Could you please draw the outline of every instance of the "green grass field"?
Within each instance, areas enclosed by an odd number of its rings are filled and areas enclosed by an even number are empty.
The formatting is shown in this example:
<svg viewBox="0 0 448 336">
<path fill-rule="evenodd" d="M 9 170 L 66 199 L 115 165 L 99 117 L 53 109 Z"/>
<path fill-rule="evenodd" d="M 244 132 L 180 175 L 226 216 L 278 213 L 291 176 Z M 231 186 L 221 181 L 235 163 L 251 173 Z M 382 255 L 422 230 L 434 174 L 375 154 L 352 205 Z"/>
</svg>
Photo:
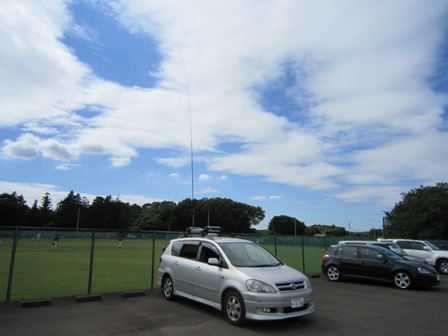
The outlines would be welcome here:
<svg viewBox="0 0 448 336">
<path fill-rule="evenodd" d="M 62 238 L 56 251 L 51 251 L 52 238 L 44 238 L 39 241 L 26 239 L 20 239 L 17 244 L 10 301 L 15 301 L 74 296 L 89 294 L 89 276 L 91 252 L 91 240 Z M 152 240 L 134 239 L 124 239 L 122 248 L 118 248 L 115 239 L 96 239 L 93 260 L 91 290 L 90 294 L 97 294 L 148 289 L 152 286 L 157 287 L 156 279 L 159 260 L 166 242 L 161 240 L 156 241 L 154 258 L 152 254 L 153 249 Z M 6 301 L 9 274 L 11 259 L 12 239 L 3 239 L 0 249 L 0 302 Z M 301 246 L 289 246 L 277 245 L 277 255 L 283 262 L 296 269 L 304 272 Z M 319 274 L 322 256 L 325 251 L 323 247 L 305 247 L 305 274 Z M 263 244 L 264 247 L 274 253 L 274 245 Z M 154 273 L 152 264 L 154 260 Z"/>
</svg>

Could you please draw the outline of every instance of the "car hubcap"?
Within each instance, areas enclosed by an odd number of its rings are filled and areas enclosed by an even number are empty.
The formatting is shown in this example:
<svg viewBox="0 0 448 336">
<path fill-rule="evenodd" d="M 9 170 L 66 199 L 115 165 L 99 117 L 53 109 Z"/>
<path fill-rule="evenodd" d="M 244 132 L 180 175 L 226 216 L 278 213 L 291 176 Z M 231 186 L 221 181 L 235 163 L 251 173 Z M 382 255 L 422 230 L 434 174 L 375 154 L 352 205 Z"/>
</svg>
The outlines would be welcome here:
<svg viewBox="0 0 448 336">
<path fill-rule="evenodd" d="M 410 279 L 406 274 L 400 273 L 395 276 L 395 282 L 397 286 L 401 288 L 405 288 L 409 287 L 410 283 Z"/>
<path fill-rule="evenodd" d="M 448 274 L 448 262 L 442 262 L 440 265 L 440 270 L 441 272 L 446 274 L 447 272 Z"/>
<path fill-rule="evenodd" d="M 337 268 L 333 268 L 333 267 L 328 270 L 327 274 L 330 280 L 338 280 L 339 276 L 339 272 Z"/>
<path fill-rule="evenodd" d="M 227 302 L 227 312 L 230 319 L 234 321 L 238 320 L 241 314 L 241 306 L 237 298 L 231 296 Z"/>
<path fill-rule="evenodd" d="M 172 292 L 172 284 L 170 280 L 171 279 L 167 279 L 164 284 L 164 292 L 166 297 L 167 297 L 171 296 Z"/>
</svg>

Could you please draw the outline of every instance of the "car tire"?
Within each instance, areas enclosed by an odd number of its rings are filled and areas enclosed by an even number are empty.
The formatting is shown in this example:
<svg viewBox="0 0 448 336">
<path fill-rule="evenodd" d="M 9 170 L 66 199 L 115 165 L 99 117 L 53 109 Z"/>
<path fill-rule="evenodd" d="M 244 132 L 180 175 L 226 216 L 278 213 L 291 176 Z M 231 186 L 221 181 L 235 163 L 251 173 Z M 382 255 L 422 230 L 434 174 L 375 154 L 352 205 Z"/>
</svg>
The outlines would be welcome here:
<svg viewBox="0 0 448 336">
<path fill-rule="evenodd" d="M 448 259 L 442 259 L 437 262 L 437 269 L 439 273 L 444 274 L 448 274 Z"/>
<path fill-rule="evenodd" d="M 339 281 L 342 279 L 341 272 L 339 267 L 334 265 L 331 265 L 326 268 L 326 272 L 325 272 L 327 277 L 330 281 L 335 282 Z"/>
<path fill-rule="evenodd" d="M 240 326 L 246 323 L 246 313 L 244 301 L 241 295 L 235 290 L 230 290 L 225 296 L 223 304 L 223 308 L 226 319 L 233 325 Z"/>
<path fill-rule="evenodd" d="M 161 288 L 163 296 L 168 300 L 173 300 L 174 298 L 174 285 L 172 280 L 170 276 L 169 275 L 165 275 L 163 278 Z"/>
<path fill-rule="evenodd" d="M 411 289 L 413 286 L 413 281 L 412 276 L 408 273 L 404 271 L 399 271 L 395 273 L 394 272 L 393 280 L 394 286 L 400 289 Z"/>
</svg>

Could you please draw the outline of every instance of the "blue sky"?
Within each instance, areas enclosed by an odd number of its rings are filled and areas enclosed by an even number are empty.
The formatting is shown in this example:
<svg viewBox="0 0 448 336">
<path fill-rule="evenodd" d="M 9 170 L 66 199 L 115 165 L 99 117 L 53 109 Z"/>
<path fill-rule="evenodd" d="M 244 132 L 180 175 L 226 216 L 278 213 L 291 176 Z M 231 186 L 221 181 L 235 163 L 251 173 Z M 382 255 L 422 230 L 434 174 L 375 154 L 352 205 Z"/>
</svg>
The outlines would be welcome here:
<svg viewBox="0 0 448 336">
<path fill-rule="evenodd" d="M 381 227 L 383 211 L 389 211 L 400 200 L 402 192 L 448 180 L 448 129 L 447 125 L 448 87 L 448 1 L 269 1 L 103 1 L 99 0 L 51 1 L 21 0 L 2 4 L 0 22 L 0 192 L 22 194 L 30 206 L 49 191 L 54 205 L 72 190 L 93 201 L 93 197 L 111 195 L 127 202 L 141 204 L 163 200 L 180 201 L 186 198 L 222 197 L 261 207 L 266 211 L 266 219 L 258 228 L 266 228 L 273 215 L 293 216 L 307 224 L 333 224 L 360 231 Z M 191 176 L 191 142 L 194 155 L 194 172 Z"/>
</svg>

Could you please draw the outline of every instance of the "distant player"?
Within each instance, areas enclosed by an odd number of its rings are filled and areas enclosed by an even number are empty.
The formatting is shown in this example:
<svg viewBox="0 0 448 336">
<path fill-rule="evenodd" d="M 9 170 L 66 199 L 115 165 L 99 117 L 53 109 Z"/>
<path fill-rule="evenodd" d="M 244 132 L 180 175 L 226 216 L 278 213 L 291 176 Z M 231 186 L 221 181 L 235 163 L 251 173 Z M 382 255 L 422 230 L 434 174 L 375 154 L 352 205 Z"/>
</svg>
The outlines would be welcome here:
<svg viewBox="0 0 448 336">
<path fill-rule="evenodd" d="M 53 239 L 52 245 L 51 248 L 52 251 L 57 249 L 59 238 L 60 238 L 58 234 L 57 233 Z"/>
<path fill-rule="evenodd" d="M 122 237 L 119 236 L 117 239 L 117 244 L 118 248 L 121 248 L 122 246 Z"/>
</svg>

